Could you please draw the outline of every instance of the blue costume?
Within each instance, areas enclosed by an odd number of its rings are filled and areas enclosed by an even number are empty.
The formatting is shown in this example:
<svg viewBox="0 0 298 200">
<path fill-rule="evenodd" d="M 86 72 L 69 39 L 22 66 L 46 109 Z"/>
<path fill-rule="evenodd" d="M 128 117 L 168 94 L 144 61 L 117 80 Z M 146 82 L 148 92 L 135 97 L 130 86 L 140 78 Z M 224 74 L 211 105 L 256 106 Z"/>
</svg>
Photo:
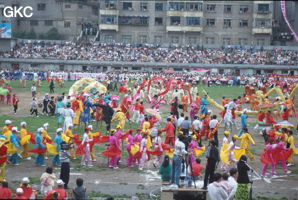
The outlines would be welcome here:
<svg viewBox="0 0 298 200">
<path fill-rule="evenodd" d="M 243 115 L 242 113 L 240 117 L 241 119 L 241 128 L 238 134 L 238 138 L 239 137 L 243 134 L 243 128 L 247 128 L 247 116 L 244 112 Z"/>
<path fill-rule="evenodd" d="M 83 102 L 84 107 L 84 111 L 81 113 L 80 120 L 85 123 L 89 123 L 92 120 L 90 111 L 91 107 L 93 110 L 93 104 L 89 101 L 91 100 L 87 99 Z"/>
<path fill-rule="evenodd" d="M 63 123 L 63 117 L 61 113 L 61 109 L 65 108 L 65 104 L 61 101 L 58 101 L 56 104 L 55 115 L 56 113 L 57 117 L 58 123 Z"/>
<path fill-rule="evenodd" d="M 20 141 L 16 135 L 12 133 L 10 136 L 10 141 L 15 148 L 20 148 Z M 18 152 L 15 152 L 15 153 L 9 156 L 9 160 L 12 164 L 17 165 L 19 164 L 19 157 Z"/>
<path fill-rule="evenodd" d="M 111 102 L 110 97 L 112 95 L 107 95 L 105 96 L 104 97 L 104 102 L 108 104 Z"/>
<path fill-rule="evenodd" d="M 61 136 L 60 135 L 56 135 L 54 141 L 56 143 L 57 147 L 56 147 L 58 154 L 53 157 L 53 162 L 52 160 L 53 165 L 58 165 L 62 164 L 60 162 L 59 156 L 59 153 L 61 149 L 61 144 L 63 141 Z"/>
<path fill-rule="evenodd" d="M 200 109 L 200 114 L 202 114 L 206 115 L 208 112 L 207 105 L 209 105 L 209 103 L 208 103 L 206 98 L 202 98 L 201 100 Z"/>
<path fill-rule="evenodd" d="M 35 140 L 36 142 L 35 148 L 46 148 L 46 147 L 42 142 L 42 137 L 40 133 L 37 133 Z M 45 166 L 44 159 L 44 154 L 38 154 L 36 158 L 35 163 L 36 163 L 41 166 Z"/>
</svg>

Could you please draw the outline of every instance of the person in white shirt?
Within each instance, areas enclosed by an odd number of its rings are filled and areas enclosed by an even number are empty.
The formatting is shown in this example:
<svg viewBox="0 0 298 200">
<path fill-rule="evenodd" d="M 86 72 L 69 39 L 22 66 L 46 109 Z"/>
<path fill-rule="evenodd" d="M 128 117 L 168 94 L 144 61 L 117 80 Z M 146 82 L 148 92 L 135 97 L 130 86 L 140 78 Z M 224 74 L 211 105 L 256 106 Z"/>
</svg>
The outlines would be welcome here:
<svg viewBox="0 0 298 200">
<path fill-rule="evenodd" d="M 34 83 L 31 88 L 32 97 L 35 97 L 36 93 L 36 87 Z"/>
<path fill-rule="evenodd" d="M 211 200 L 226 200 L 228 197 L 228 195 L 225 190 L 221 187 L 220 182 L 222 179 L 222 175 L 219 173 L 215 173 L 213 179 L 214 177 L 214 182 L 208 185 L 207 190 L 208 190 L 208 194 Z"/>
<path fill-rule="evenodd" d="M 236 199 L 234 197 L 236 193 L 238 185 L 237 180 L 238 176 L 238 172 L 236 168 L 232 168 L 230 171 L 230 178 L 229 176 L 228 181 L 231 187 L 231 191 L 228 195 L 228 196 L 227 200 L 232 200 Z"/>
<path fill-rule="evenodd" d="M 184 117 L 184 113 L 181 113 L 181 114 L 178 120 L 177 121 L 177 127 L 180 127 L 181 123 L 183 122 L 185 118 Z"/>
<path fill-rule="evenodd" d="M 216 127 L 219 122 L 217 119 L 217 115 L 213 115 L 209 123 L 210 132 L 211 131 L 213 131 Z M 213 137 L 214 137 L 214 141 L 216 146 L 218 147 L 218 131 L 216 130 Z"/>
<path fill-rule="evenodd" d="M 90 145 L 89 143 L 93 140 L 89 139 L 88 132 L 89 132 L 89 128 L 86 128 L 83 136 L 83 141 L 82 139 L 81 145 L 83 146 L 85 153 L 82 157 L 81 164 L 83 166 L 87 165 L 87 166 L 91 167 L 93 166 L 92 163 L 91 155 L 90 150 Z"/>
</svg>

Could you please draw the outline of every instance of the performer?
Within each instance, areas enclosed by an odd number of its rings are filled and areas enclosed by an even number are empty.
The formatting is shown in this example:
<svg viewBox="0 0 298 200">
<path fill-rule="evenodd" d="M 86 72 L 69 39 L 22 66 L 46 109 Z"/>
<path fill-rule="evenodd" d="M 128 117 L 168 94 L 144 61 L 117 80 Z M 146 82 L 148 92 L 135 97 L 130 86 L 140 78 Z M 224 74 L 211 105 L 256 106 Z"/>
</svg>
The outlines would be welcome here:
<svg viewBox="0 0 298 200">
<path fill-rule="evenodd" d="M 245 110 L 244 109 L 243 114 L 242 112 L 240 119 L 241 117 L 241 128 L 239 132 L 238 131 L 238 135 L 240 138 L 243 133 L 243 129 L 247 128 L 247 119 L 248 117 L 246 113 L 248 112 Z"/>
<path fill-rule="evenodd" d="M 5 169 L 7 160 L 8 148 L 6 145 L 6 141 L 5 137 L 1 136 L 0 137 L 0 181 L 2 184 L 5 179 Z"/>
<path fill-rule="evenodd" d="M 184 95 L 182 95 L 181 100 L 181 102 L 183 106 L 183 112 L 188 112 L 189 100 L 187 93 L 184 93 Z"/>
<path fill-rule="evenodd" d="M 174 147 L 175 143 L 175 128 L 172 122 L 171 123 L 171 118 L 167 118 L 167 123 L 165 127 L 163 127 L 165 128 L 159 131 L 162 132 L 166 132 L 166 135 L 165 144 L 171 144 L 172 147 Z"/>
<path fill-rule="evenodd" d="M 56 144 L 56 149 L 58 153 L 58 154 L 53 157 L 53 162 L 52 160 L 53 165 L 55 165 L 59 166 L 61 164 L 60 161 L 59 157 L 59 153 L 61 149 L 61 144 L 63 141 L 61 135 L 63 131 L 63 129 L 62 128 L 58 128 L 56 131 L 57 134 L 56 135 L 54 139 L 54 141 Z"/>
<path fill-rule="evenodd" d="M 105 122 L 106 126 L 106 130 L 108 134 L 110 132 L 111 122 L 114 112 L 114 111 L 110 106 L 109 104 L 97 104 L 94 106 L 98 106 L 102 108 L 102 113 L 103 115 L 102 120 Z"/>
<path fill-rule="evenodd" d="M 126 163 L 127 167 L 133 167 L 133 164 L 134 158 L 131 152 L 131 147 L 135 144 L 134 142 L 134 138 L 132 134 L 133 132 L 131 131 L 129 135 L 128 135 L 126 147 L 128 155 L 127 161 Z"/>
<path fill-rule="evenodd" d="M 116 113 L 112 119 L 111 122 L 115 121 L 119 121 L 118 124 L 121 128 L 121 130 L 123 130 L 125 126 L 126 115 L 121 111 L 122 110 L 118 108 L 116 111 Z"/>
<path fill-rule="evenodd" d="M 93 141 L 94 137 L 99 137 L 101 133 L 99 132 L 93 133 L 92 130 L 93 132 L 93 127 L 92 125 L 88 125 L 88 127 L 87 127 L 89 131 L 88 132 L 88 136 L 91 141 L 92 139 Z M 96 161 L 96 157 L 93 151 L 93 149 L 94 143 L 90 143 L 90 152 L 93 163 L 94 162 Z"/>
<path fill-rule="evenodd" d="M 207 105 L 209 105 L 208 100 L 207 102 L 207 97 L 209 96 L 205 95 L 204 96 L 201 100 L 200 109 L 200 114 L 207 115 L 208 112 Z"/>
<path fill-rule="evenodd" d="M 43 128 L 41 129 L 42 131 L 42 142 L 45 146 L 46 144 L 47 143 L 52 143 L 52 138 L 48 135 L 47 131 L 48 131 L 49 124 L 48 123 L 44 123 L 46 124 L 43 124 Z M 48 159 L 47 154 L 47 152 L 44 153 L 46 161 Z"/>
<path fill-rule="evenodd" d="M 266 116 L 266 123 L 269 124 L 276 124 L 276 121 L 274 119 L 273 114 L 272 116 L 271 111 L 267 111 Z"/>
<path fill-rule="evenodd" d="M 250 151 L 250 148 L 251 144 L 255 145 L 255 143 L 253 139 L 249 133 L 247 128 L 244 128 L 243 131 L 242 137 L 241 135 L 240 137 L 235 135 L 232 137 L 234 137 L 239 140 L 241 140 L 240 144 L 240 148 L 241 148 L 245 149 L 245 153 L 248 157 L 249 159 L 253 161 L 254 160 L 254 156 L 253 155 Z"/>
<path fill-rule="evenodd" d="M 140 147 L 141 157 L 139 165 L 139 170 L 143 170 L 144 168 L 145 163 L 148 159 L 147 150 L 147 140 L 148 134 L 143 134 L 143 139 L 142 139 Z"/>
<path fill-rule="evenodd" d="M 132 122 L 137 123 L 139 123 L 140 119 L 140 110 L 139 99 L 136 99 L 136 100 L 133 106 L 134 110 L 133 111 Z"/>
<path fill-rule="evenodd" d="M 12 102 L 14 114 L 16 114 L 18 107 L 19 99 L 15 96 L 17 95 L 13 94 Z"/>
<path fill-rule="evenodd" d="M 266 149 L 265 147 L 263 155 L 267 154 L 266 155 L 266 156 L 268 159 L 268 161 L 266 162 L 263 161 L 262 156 L 261 154 L 261 162 L 263 163 L 262 172 L 261 176 L 264 177 L 265 177 L 267 168 L 270 163 L 272 167 L 270 175 L 272 178 L 275 173 L 276 164 L 277 164 L 273 157 L 273 151 L 276 146 L 276 144 L 273 144 L 273 141 L 271 141 L 266 145 Z"/>
<path fill-rule="evenodd" d="M 230 132 L 231 131 L 226 131 L 228 130 L 224 131 L 224 135 L 222 143 L 222 147 L 220 153 L 221 158 L 222 156 L 222 151 L 223 151 L 225 146 L 230 144 L 229 138 Z M 225 163 L 221 161 L 221 165 L 220 167 L 224 172 L 228 172 L 229 171 L 228 167 L 229 168 L 228 164 Z"/>
<path fill-rule="evenodd" d="M 22 127 L 20 131 L 21 135 L 21 141 L 25 140 L 23 144 L 22 143 L 23 149 L 24 150 L 20 153 L 22 156 L 22 157 L 28 160 L 31 160 L 31 156 L 30 158 L 28 153 L 29 145 L 29 139 L 31 138 L 26 139 L 25 137 L 27 136 L 28 137 L 27 135 L 30 135 L 27 133 L 26 126 L 27 126 L 26 122 L 21 122 L 21 127 Z"/>
<path fill-rule="evenodd" d="M 19 161 L 18 148 L 20 148 L 20 141 L 16 135 L 18 131 L 17 127 L 13 127 L 10 135 L 8 147 L 8 151 L 10 155 L 9 157 L 9 161 L 14 165 L 19 165 Z"/>
<path fill-rule="evenodd" d="M 80 116 L 83 111 L 83 104 L 79 97 L 77 97 L 72 103 L 71 109 L 72 107 L 72 109 L 75 113 L 75 119 L 74 117 L 73 122 L 74 126 L 79 126 L 80 124 Z"/>
<path fill-rule="evenodd" d="M 116 130 L 112 130 L 111 132 L 111 136 L 109 138 L 109 146 L 107 150 L 101 153 L 104 155 L 110 158 L 109 163 L 109 167 L 114 169 L 118 169 L 118 160 L 121 154 L 120 145 L 119 141 L 115 134 Z"/>
<path fill-rule="evenodd" d="M 5 136 L 11 132 L 12 125 L 10 124 L 12 124 L 11 120 L 5 120 L 5 125 L 2 129 L 2 135 Z"/>
<path fill-rule="evenodd" d="M 157 134 L 157 135 L 154 139 L 154 147 L 155 145 L 154 151 L 157 152 L 153 155 L 156 155 L 156 159 L 154 160 L 153 164 L 155 168 L 159 168 L 161 166 L 162 162 L 162 157 L 163 153 L 162 142 L 161 133 L 163 133 L 159 131 Z"/>
<path fill-rule="evenodd" d="M 33 190 L 33 188 L 29 185 L 30 181 L 28 177 L 24 177 L 22 180 L 22 184 L 21 182 L 20 187 L 23 191 L 23 195 L 24 199 L 35 199 L 37 196 L 37 194 L 35 190 Z M 20 199 L 19 197 L 18 199 Z"/>
<path fill-rule="evenodd" d="M 205 140 L 208 140 L 208 138 L 210 130 L 209 126 L 211 119 L 210 120 L 211 111 L 209 111 L 208 110 L 207 115 L 204 116 L 202 128 L 201 135 L 201 137 L 205 136 Z"/>
<path fill-rule="evenodd" d="M 90 97 L 86 97 L 85 101 L 83 102 L 84 108 L 83 114 L 82 112 L 81 115 L 81 119 L 80 117 L 81 121 L 85 124 L 85 128 L 87 125 L 91 120 L 92 119 L 91 114 L 91 109 L 95 110 L 93 108 L 93 104 L 91 103 L 91 99 Z"/>
<path fill-rule="evenodd" d="M 74 144 L 74 136 L 72 132 L 73 126 L 73 124 L 69 124 L 67 129 L 64 133 L 66 136 L 70 138 L 68 142 L 70 146 L 70 157 L 75 160 L 76 160 L 76 152 Z"/>
<path fill-rule="evenodd" d="M 64 123 L 63 130 L 66 131 L 66 129 L 70 126 L 68 125 L 73 124 L 73 119 L 74 119 L 76 115 L 72 109 L 71 110 L 71 105 L 72 104 L 68 103 L 67 102 L 66 109 L 63 109 L 61 115 L 62 113 L 62 115 L 64 118 Z"/>
<path fill-rule="evenodd" d="M 38 154 L 36 158 L 35 163 L 40 166 L 45 166 L 45 162 L 44 161 L 45 157 L 44 154 L 46 151 L 45 149 L 46 147 L 43 142 L 43 138 L 42 135 L 44 130 L 43 128 L 39 128 L 37 131 L 37 133 L 35 139 L 36 143 L 35 147 L 38 151 L 39 150 Z"/>
<path fill-rule="evenodd" d="M 26 88 L 26 77 L 25 73 L 22 73 L 22 88 Z"/>
<path fill-rule="evenodd" d="M 62 101 L 63 99 L 62 97 L 58 97 L 58 102 L 56 103 L 55 114 L 57 115 L 57 119 L 58 125 L 57 127 L 62 127 L 63 119 L 63 117 L 62 112 L 65 106 L 64 102 Z"/>
<path fill-rule="evenodd" d="M 129 89 L 128 94 L 125 94 L 125 95 L 122 100 L 120 104 L 121 113 L 122 111 L 125 114 L 126 118 L 126 119 L 130 120 L 130 107 L 132 102 L 130 94 L 131 93 Z"/>
<path fill-rule="evenodd" d="M 289 131 L 288 132 L 288 137 L 287 144 L 287 148 L 292 149 L 294 152 L 295 146 L 295 142 L 293 134 L 293 131 L 291 130 Z M 294 166 L 294 162 L 293 155 L 292 155 L 288 158 L 287 162 L 288 160 L 288 166 L 287 164 L 288 168 L 290 166 Z"/>
<path fill-rule="evenodd" d="M 81 145 L 84 151 L 84 155 L 82 156 L 81 165 L 84 166 L 92 167 L 93 165 L 92 166 L 92 161 L 90 151 L 90 141 L 91 143 L 92 139 L 90 139 L 88 135 L 89 129 L 87 128 L 85 128 L 85 131 L 83 137 L 83 141 L 82 139 Z"/>
</svg>

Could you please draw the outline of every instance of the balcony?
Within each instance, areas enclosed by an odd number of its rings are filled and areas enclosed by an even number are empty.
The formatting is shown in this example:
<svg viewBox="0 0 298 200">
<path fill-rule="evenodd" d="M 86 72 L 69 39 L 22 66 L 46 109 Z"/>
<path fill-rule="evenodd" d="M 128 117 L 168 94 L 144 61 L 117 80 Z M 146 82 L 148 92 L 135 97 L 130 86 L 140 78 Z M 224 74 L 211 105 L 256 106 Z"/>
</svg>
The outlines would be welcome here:
<svg viewBox="0 0 298 200">
<path fill-rule="evenodd" d="M 99 14 L 102 15 L 118 15 L 119 14 L 119 10 L 114 10 L 100 9 Z"/>
<path fill-rule="evenodd" d="M 108 30 L 117 31 L 118 33 L 119 26 L 118 28 L 118 24 L 100 24 L 99 27 L 100 30 Z"/>
<path fill-rule="evenodd" d="M 256 27 L 252 29 L 252 34 L 270 34 L 271 36 L 272 32 L 272 28 L 266 27 Z"/>
<path fill-rule="evenodd" d="M 194 12 L 188 11 L 167 11 L 167 16 L 174 16 L 189 17 L 203 17 L 203 11 L 198 11 Z"/>
<path fill-rule="evenodd" d="M 166 31 L 169 32 L 200 32 L 202 31 L 202 27 L 198 26 L 179 26 L 169 25 L 167 26 L 166 27 Z"/>
</svg>

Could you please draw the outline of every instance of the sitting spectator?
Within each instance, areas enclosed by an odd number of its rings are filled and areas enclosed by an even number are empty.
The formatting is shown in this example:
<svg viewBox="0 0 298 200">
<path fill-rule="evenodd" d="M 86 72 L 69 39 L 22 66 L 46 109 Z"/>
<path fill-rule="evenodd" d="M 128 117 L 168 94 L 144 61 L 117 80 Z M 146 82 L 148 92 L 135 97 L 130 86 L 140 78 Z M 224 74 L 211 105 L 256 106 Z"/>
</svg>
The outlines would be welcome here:
<svg viewBox="0 0 298 200">
<path fill-rule="evenodd" d="M 57 188 L 54 189 L 48 192 L 45 199 L 49 199 L 53 198 L 54 193 L 58 193 L 58 198 L 56 199 L 60 200 L 63 200 L 67 198 L 68 196 L 67 192 L 66 191 L 63 187 L 64 187 L 64 182 L 60 179 L 58 179 L 56 183 L 57 183 Z"/>
<path fill-rule="evenodd" d="M 231 187 L 229 182 L 228 181 L 229 175 L 226 173 L 225 172 L 222 176 L 222 181 L 220 183 L 221 187 L 225 190 L 227 194 L 230 194 L 232 188 Z"/>
<path fill-rule="evenodd" d="M 192 187 L 191 186 L 192 181 L 198 180 L 198 178 L 201 172 L 204 167 L 200 164 L 201 162 L 200 158 L 197 158 L 196 161 L 191 164 L 191 168 L 189 165 L 188 170 L 188 176 L 187 174 L 186 179 L 188 183 L 188 187 Z"/>
<path fill-rule="evenodd" d="M 12 198 L 15 199 L 28 199 L 28 198 L 24 196 L 24 192 L 22 188 L 17 188 L 16 191 L 16 197 Z"/>
<path fill-rule="evenodd" d="M 215 173 L 213 178 L 214 180 L 215 181 L 208 185 L 208 194 L 211 200 L 226 200 L 228 198 L 228 194 L 225 191 L 221 186 L 220 183 L 222 179 L 222 175 L 218 173 Z"/>
<path fill-rule="evenodd" d="M 86 198 L 86 189 L 87 188 L 83 187 L 83 179 L 79 178 L 76 181 L 77 186 L 74 190 L 73 188 L 73 195 L 75 200 L 85 200 Z"/>
<path fill-rule="evenodd" d="M 29 184 L 30 182 L 28 177 L 24 177 L 22 180 L 22 185 L 21 183 L 20 187 L 23 191 L 23 196 L 27 199 L 35 199 L 37 197 L 36 193 Z"/>
<path fill-rule="evenodd" d="M 54 173 L 53 174 L 53 169 L 51 167 L 47 167 L 46 172 L 43 173 L 40 179 L 41 183 L 41 194 L 45 195 L 50 191 L 53 189 L 56 179 L 56 177 Z"/>
<path fill-rule="evenodd" d="M 10 199 L 12 196 L 12 192 L 8 187 L 8 182 L 4 181 L 1 183 L 0 192 L 0 199 Z"/>
<path fill-rule="evenodd" d="M 237 181 L 238 176 L 238 172 L 236 168 L 232 168 L 230 171 L 230 178 L 229 176 L 228 181 L 231 187 L 231 190 L 229 194 L 228 200 L 233 200 L 236 193 L 238 184 Z"/>
<path fill-rule="evenodd" d="M 164 160 L 159 170 L 159 172 L 161 175 L 162 181 L 167 182 L 171 180 L 172 170 L 172 164 L 170 164 L 170 160 L 169 156 L 166 155 L 164 158 Z"/>
</svg>

